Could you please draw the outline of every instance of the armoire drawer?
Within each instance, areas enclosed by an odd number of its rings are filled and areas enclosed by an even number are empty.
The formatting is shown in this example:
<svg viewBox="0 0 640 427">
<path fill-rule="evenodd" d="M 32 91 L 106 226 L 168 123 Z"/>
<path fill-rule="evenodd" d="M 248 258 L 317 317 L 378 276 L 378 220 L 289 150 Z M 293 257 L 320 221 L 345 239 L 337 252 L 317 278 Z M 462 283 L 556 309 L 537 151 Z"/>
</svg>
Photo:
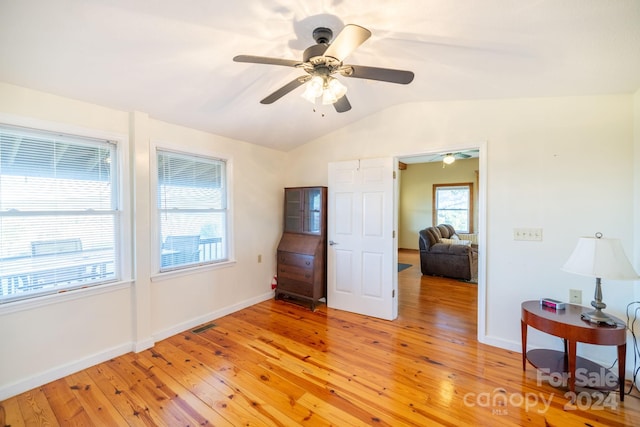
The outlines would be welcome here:
<svg viewBox="0 0 640 427">
<path fill-rule="evenodd" d="M 294 280 L 309 283 L 313 283 L 314 273 L 312 268 L 305 268 L 287 264 L 278 264 L 278 279 L 290 279 Z"/>
<path fill-rule="evenodd" d="M 280 251 L 278 254 L 278 263 L 283 264 L 305 268 L 313 268 L 314 262 L 314 256 L 295 253 L 289 252 Z"/>
<path fill-rule="evenodd" d="M 278 288 L 279 292 L 289 293 L 307 297 L 313 297 L 314 291 L 313 284 L 308 282 L 302 282 L 295 280 L 286 278 L 278 282 Z"/>
</svg>

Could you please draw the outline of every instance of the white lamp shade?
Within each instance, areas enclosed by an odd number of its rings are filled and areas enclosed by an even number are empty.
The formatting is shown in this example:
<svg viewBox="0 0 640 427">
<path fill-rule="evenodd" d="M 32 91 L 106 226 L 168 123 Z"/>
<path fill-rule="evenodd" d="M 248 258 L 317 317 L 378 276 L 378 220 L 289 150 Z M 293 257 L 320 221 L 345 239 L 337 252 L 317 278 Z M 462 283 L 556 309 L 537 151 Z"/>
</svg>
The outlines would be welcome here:
<svg viewBox="0 0 640 427">
<path fill-rule="evenodd" d="M 619 239 L 600 238 L 592 237 L 581 237 L 578 242 L 573 252 L 562 268 L 562 270 L 575 274 L 612 280 L 635 280 L 640 278 L 626 256 L 623 248 Z"/>
</svg>

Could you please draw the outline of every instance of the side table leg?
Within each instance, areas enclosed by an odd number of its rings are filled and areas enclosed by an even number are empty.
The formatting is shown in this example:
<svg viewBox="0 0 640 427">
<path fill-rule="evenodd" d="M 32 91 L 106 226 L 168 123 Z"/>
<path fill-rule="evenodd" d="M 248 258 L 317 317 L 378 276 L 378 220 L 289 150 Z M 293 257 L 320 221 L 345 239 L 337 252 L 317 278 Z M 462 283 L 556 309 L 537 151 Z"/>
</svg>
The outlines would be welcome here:
<svg viewBox="0 0 640 427">
<path fill-rule="evenodd" d="M 568 381 L 569 389 L 575 396 L 575 383 L 576 369 L 577 345 L 576 341 L 572 341 L 566 340 L 567 347 L 567 354 L 566 354 L 568 362 Z"/>
<path fill-rule="evenodd" d="M 618 377 L 619 385 L 620 401 L 624 401 L 624 396 L 626 365 L 626 343 L 622 344 L 617 347 L 618 355 Z"/>
<path fill-rule="evenodd" d="M 527 358 L 526 359 L 527 338 L 527 324 L 523 321 L 525 320 L 521 320 L 521 330 L 522 352 L 522 363 L 523 371 L 526 371 L 526 364 Z"/>
</svg>

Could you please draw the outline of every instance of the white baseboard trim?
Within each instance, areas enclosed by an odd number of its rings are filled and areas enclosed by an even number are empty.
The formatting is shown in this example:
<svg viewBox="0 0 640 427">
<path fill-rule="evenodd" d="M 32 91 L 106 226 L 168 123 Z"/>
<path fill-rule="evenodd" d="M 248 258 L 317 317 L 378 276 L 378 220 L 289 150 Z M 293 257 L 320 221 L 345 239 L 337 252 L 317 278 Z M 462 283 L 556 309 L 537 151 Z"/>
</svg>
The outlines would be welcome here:
<svg viewBox="0 0 640 427">
<path fill-rule="evenodd" d="M 267 293 L 245 300 L 233 305 L 225 307 L 182 323 L 176 325 L 164 330 L 154 333 L 154 338 L 156 342 L 165 339 L 169 337 L 191 329 L 203 324 L 214 320 L 248 307 L 270 299 L 274 297 L 273 292 L 267 292 Z"/>
<path fill-rule="evenodd" d="M 54 368 L 35 375 L 15 383 L 0 386 L 0 401 L 27 391 L 77 372 L 88 368 L 109 360 L 113 358 L 127 353 L 132 350 L 132 343 L 126 343 L 106 350 L 76 361 L 63 365 Z"/>
<path fill-rule="evenodd" d="M 159 332 L 150 337 L 140 341 L 123 344 L 67 364 L 62 365 L 11 384 L 0 385 L 0 401 L 4 400 L 56 380 L 104 362 L 132 351 L 137 352 L 143 351 L 154 346 L 155 342 L 166 338 L 237 311 L 267 300 L 273 298 L 273 291 L 212 312 Z"/>
<path fill-rule="evenodd" d="M 152 348 L 155 344 L 155 340 L 151 337 L 147 337 L 149 338 L 143 340 L 137 341 L 133 343 L 133 348 L 132 350 L 136 353 L 138 353 L 150 348 Z"/>
<path fill-rule="evenodd" d="M 485 335 L 480 341 L 484 344 L 496 347 L 515 352 L 520 353 L 522 352 L 522 346 L 520 341 L 517 342 L 509 340 L 505 340 L 501 338 L 498 338 L 494 336 L 487 336 Z"/>
</svg>

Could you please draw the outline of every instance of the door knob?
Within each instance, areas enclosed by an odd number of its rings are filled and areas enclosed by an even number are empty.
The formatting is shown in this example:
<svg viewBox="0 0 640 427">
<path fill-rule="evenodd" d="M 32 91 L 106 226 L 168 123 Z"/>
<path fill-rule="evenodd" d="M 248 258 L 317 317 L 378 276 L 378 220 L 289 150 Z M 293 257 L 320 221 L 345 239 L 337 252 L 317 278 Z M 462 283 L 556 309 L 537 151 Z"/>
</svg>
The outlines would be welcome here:
<svg viewBox="0 0 640 427">
<path fill-rule="evenodd" d="M 330 239 L 329 244 L 330 246 L 337 245 L 338 243 L 331 240 Z"/>
</svg>

